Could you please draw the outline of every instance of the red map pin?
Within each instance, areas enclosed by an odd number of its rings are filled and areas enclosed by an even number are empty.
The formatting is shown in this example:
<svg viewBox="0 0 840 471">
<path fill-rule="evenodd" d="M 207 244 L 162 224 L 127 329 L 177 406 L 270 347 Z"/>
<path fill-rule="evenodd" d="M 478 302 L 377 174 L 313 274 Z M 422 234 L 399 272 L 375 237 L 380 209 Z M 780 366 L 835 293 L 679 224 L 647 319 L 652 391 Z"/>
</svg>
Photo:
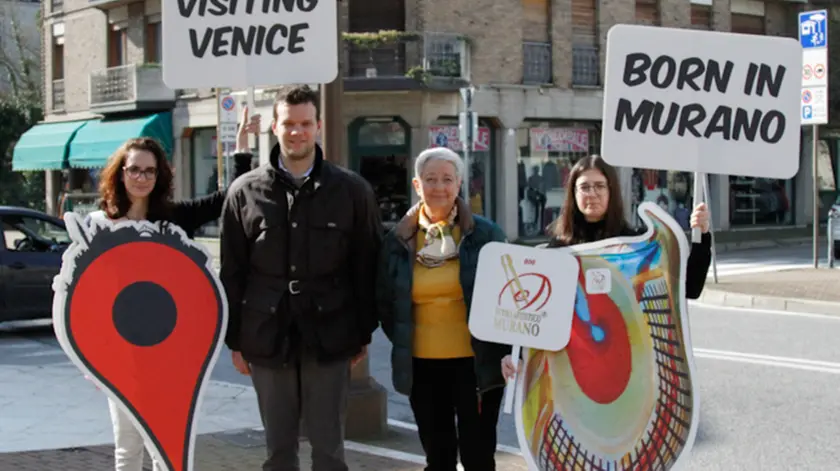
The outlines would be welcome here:
<svg viewBox="0 0 840 471">
<path fill-rule="evenodd" d="M 75 365 L 121 406 L 153 449 L 157 459 L 171 471 L 192 471 L 197 417 L 206 383 L 219 354 L 228 319 L 226 296 L 212 266 L 212 258 L 203 247 L 191 241 L 179 227 L 167 223 L 94 221 L 88 228 L 78 214 L 66 213 L 64 218 L 72 243 L 64 254 L 61 270 L 54 282 L 53 320 L 58 342 Z"/>
</svg>

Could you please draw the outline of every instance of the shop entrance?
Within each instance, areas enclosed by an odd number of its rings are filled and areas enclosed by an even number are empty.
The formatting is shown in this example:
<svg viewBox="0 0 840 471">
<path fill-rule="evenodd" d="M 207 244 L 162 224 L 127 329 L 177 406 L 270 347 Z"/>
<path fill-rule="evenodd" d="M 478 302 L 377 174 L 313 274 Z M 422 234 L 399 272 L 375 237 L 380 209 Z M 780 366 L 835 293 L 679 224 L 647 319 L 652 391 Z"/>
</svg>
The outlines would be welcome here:
<svg viewBox="0 0 840 471">
<path fill-rule="evenodd" d="M 350 149 L 350 166 L 371 184 L 378 200 L 383 223 L 388 229 L 401 219 L 411 206 L 410 186 L 411 170 L 410 137 L 410 128 L 407 123 L 398 117 L 365 117 L 354 120 L 349 126 L 348 133 Z"/>
</svg>

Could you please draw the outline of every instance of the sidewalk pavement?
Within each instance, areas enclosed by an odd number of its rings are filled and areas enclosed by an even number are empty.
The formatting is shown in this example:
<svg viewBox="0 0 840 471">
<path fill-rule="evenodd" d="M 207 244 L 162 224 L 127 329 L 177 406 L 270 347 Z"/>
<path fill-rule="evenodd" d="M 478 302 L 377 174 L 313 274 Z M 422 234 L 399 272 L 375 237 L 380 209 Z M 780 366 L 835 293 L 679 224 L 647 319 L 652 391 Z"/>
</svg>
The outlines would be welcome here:
<svg viewBox="0 0 840 471">
<path fill-rule="evenodd" d="M 62 469 L 66 471 L 113 471 L 113 435 L 105 396 L 71 364 L 61 349 L 50 339 L 36 339 L 14 336 L 4 336 L 0 331 L 0 471 L 41 471 Z M 211 379 L 202 404 L 196 443 L 195 471 L 259 470 L 265 455 L 264 442 L 255 394 L 251 387 Z M 422 471 L 425 460 L 416 432 L 407 428 L 391 427 L 385 436 L 363 442 L 346 442 L 347 458 L 351 470 L 367 470 Z M 522 456 L 499 452 L 498 457 L 498 471 L 526 471 Z M 309 470 L 311 448 L 302 440 L 300 452 L 301 470 Z M 151 469 L 151 463 L 147 458 L 145 470 Z"/>
<path fill-rule="evenodd" d="M 260 470 L 265 457 L 264 434 L 258 428 L 201 435 L 197 437 L 193 470 L 198 471 L 225 471 Z M 413 433 L 392 428 L 385 438 L 369 443 L 346 442 L 346 459 L 350 471 L 422 471 L 425 467 L 425 460 L 422 455 L 401 450 L 408 449 L 415 452 L 418 447 L 417 438 Z M 0 453 L 0 470 L 40 471 L 61 469 L 65 471 L 113 471 L 113 444 L 48 450 Z M 501 452 L 497 452 L 497 471 L 528 471 L 522 456 Z M 306 440 L 302 438 L 299 451 L 300 469 L 304 471 L 311 469 L 311 448 Z M 147 454 L 144 464 L 144 471 L 152 471 L 151 462 Z"/>
<path fill-rule="evenodd" d="M 710 279 L 706 284 L 703 293 L 698 301 L 707 304 L 722 306 L 824 314 L 840 314 L 840 269 L 822 267 L 817 269 L 811 268 L 791 269 L 722 277 L 717 284 Z"/>
</svg>

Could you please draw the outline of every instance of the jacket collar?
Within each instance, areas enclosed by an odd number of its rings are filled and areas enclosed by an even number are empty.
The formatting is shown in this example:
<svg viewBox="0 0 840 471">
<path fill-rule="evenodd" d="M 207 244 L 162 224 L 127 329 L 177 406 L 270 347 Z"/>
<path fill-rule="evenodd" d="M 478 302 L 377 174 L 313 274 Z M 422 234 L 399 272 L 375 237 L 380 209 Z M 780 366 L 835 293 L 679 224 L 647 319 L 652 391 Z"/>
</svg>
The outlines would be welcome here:
<svg viewBox="0 0 840 471">
<path fill-rule="evenodd" d="M 409 243 L 415 236 L 419 228 L 419 212 L 423 202 L 419 202 L 407 211 L 406 215 L 399 221 L 395 227 L 395 234 L 404 244 L 409 245 Z M 454 201 L 458 209 L 457 223 L 460 226 L 462 235 L 466 235 L 473 231 L 475 223 L 473 216 L 469 207 L 464 200 L 459 197 Z"/>
<path fill-rule="evenodd" d="M 282 170 L 279 164 L 281 156 L 281 151 L 279 143 L 272 148 L 269 159 L 269 168 L 275 177 L 279 177 L 285 180 L 290 180 L 291 176 L 289 172 L 285 170 Z M 324 176 L 329 172 L 325 172 L 326 168 L 322 147 L 316 143 L 315 148 L 315 159 L 311 170 L 309 176 L 316 181 L 320 181 L 322 176 Z"/>
</svg>

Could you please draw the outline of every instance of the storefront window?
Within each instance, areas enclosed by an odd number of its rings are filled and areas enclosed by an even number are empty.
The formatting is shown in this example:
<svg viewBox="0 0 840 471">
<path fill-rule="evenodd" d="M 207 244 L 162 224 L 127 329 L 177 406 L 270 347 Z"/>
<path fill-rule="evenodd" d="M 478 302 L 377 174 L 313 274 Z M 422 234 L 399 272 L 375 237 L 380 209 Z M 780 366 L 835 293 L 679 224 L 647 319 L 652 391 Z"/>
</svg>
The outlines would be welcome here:
<svg viewBox="0 0 840 471">
<path fill-rule="evenodd" d="M 838 200 L 837 183 L 837 171 L 836 164 L 838 139 L 831 139 L 819 139 L 818 144 L 817 163 L 819 191 L 819 213 L 820 221 L 827 221 L 828 213 Z"/>
<path fill-rule="evenodd" d="M 730 176 L 730 226 L 760 225 L 758 224 L 771 225 L 792 224 L 793 180 L 781 180 L 740 176 Z"/>
<path fill-rule="evenodd" d="M 634 169 L 631 184 L 633 201 L 632 206 L 635 225 L 639 226 L 643 222 L 638 218 L 637 209 L 642 202 L 654 202 L 671 215 L 684 230 L 690 230 L 690 215 L 693 208 L 693 185 L 694 181 L 693 174 L 689 172 L 669 171 L 642 169 Z"/>
<path fill-rule="evenodd" d="M 548 235 L 548 226 L 559 217 L 564 205 L 565 191 L 570 170 L 577 160 L 591 154 L 598 153 L 600 138 L 599 131 L 582 126 L 551 126 L 544 123 L 534 123 L 535 127 L 517 129 L 518 160 L 517 158 L 519 214 L 519 233 L 521 237 L 535 237 Z"/>
<path fill-rule="evenodd" d="M 409 129 L 403 120 L 393 117 L 368 117 L 366 118 L 357 118 L 349 127 L 350 144 L 352 165 L 372 186 L 378 201 L 384 226 L 389 229 L 402 218 L 410 207 L 410 172 Z"/>
<path fill-rule="evenodd" d="M 492 130 L 489 123 L 480 121 L 475 149 L 470 155 L 469 181 L 468 181 L 470 206 L 473 213 L 493 218 L 494 214 L 493 210 L 492 185 L 495 173 L 494 166 L 495 149 L 493 145 Z M 459 129 L 456 120 L 440 120 L 445 124 L 429 126 L 428 147 L 447 147 L 464 157 L 464 146 L 459 137 Z"/>
<path fill-rule="evenodd" d="M 195 198 L 210 195 L 218 190 L 217 152 L 216 143 L 216 128 L 202 128 L 193 130 L 191 142 L 192 156 L 192 172 L 191 197 Z M 205 236 L 218 236 L 218 225 L 215 221 L 205 225 L 197 231 L 196 235 Z"/>
</svg>

